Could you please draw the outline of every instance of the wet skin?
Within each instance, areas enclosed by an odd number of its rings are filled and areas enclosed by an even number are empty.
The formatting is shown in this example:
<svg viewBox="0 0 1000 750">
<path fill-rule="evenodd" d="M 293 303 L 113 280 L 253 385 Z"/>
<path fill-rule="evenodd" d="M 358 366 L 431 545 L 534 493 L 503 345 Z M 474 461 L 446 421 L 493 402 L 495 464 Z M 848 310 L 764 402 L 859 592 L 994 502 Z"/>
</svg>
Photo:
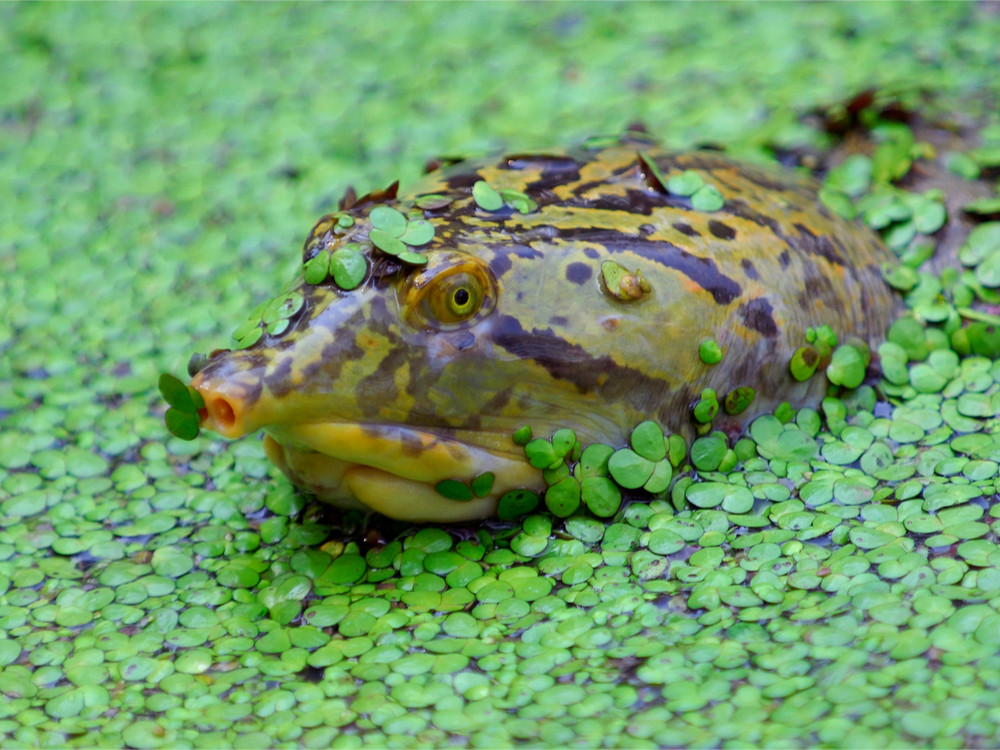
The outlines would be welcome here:
<svg viewBox="0 0 1000 750">
<path fill-rule="evenodd" d="M 624 143 L 615 146 L 458 163 L 432 173 L 402 195 L 389 191 L 364 197 L 345 210 L 355 224 L 339 231 L 330 216 L 320 220 L 306 242 L 304 260 L 352 241 L 364 244 L 368 272 L 359 287 L 345 292 L 330 277 L 319 284 L 295 283 L 306 302 L 283 334 L 263 338 L 245 350 L 217 353 L 191 382 L 205 397 L 202 426 L 233 438 L 264 428 L 266 453 L 296 485 L 344 508 L 369 508 L 403 520 L 457 521 L 490 516 L 503 492 L 520 487 L 545 487 L 539 472 L 528 465 L 510 434 L 529 423 L 538 437 L 569 426 L 583 443 L 597 441 L 623 446 L 631 427 L 650 418 L 690 439 L 695 433 L 690 409 L 704 388 L 712 388 L 721 399 L 737 387 L 752 387 L 757 397 L 740 414 L 719 413 L 712 426 L 736 435 L 750 419 L 786 400 L 797 406 L 816 403 L 826 392 L 822 375 L 798 383 L 789 373 L 789 360 L 810 327 L 827 324 L 840 336 L 876 342 L 898 309 L 878 270 L 892 256 L 868 229 L 834 216 L 817 201 L 815 182 L 791 172 L 742 164 L 713 152 L 669 153 L 644 144 Z M 426 266 L 404 264 L 368 244 L 369 212 L 379 204 L 420 215 L 434 225 L 434 238 L 421 248 Z M 726 203 L 716 212 L 694 210 L 689 199 L 668 193 L 649 165 L 652 160 L 665 178 L 693 169 L 722 193 Z M 522 191 L 537 204 L 537 211 L 483 210 L 472 197 L 473 183 Z M 469 480 L 485 470 L 497 475 L 490 495 L 467 502 L 448 500 L 434 489 L 441 479 Z M 613 260 L 635 283 L 638 270 L 646 285 L 610 289 L 601 265 Z M 706 365 L 697 354 L 700 342 L 714 339 L 725 353 L 720 364 Z M 416 198 L 441 193 L 447 202 L 431 210 L 414 209 Z"/>
</svg>

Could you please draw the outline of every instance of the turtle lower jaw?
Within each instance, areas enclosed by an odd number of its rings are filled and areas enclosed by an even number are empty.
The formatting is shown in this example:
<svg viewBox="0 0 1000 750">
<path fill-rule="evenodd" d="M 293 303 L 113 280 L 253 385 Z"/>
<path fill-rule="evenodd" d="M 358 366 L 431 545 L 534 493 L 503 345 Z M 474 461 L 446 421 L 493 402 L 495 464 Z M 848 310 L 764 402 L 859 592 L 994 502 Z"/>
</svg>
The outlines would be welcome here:
<svg viewBox="0 0 1000 750">
<path fill-rule="evenodd" d="M 395 519 L 410 521 L 458 522 L 495 516 L 499 496 L 512 489 L 541 486 L 541 474 L 524 460 L 500 455 L 475 446 L 404 426 L 329 423 L 266 427 L 265 452 L 293 483 L 324 501 L 347 510 L 373 510 Z M 468 483 L 475 475 L 491 471 L 495 476 L 493 488 L 487 496 L 466 501 L 451 500 L 438 493 L 434 486 L 443 479 L 456 479 Z"/>
</svg>

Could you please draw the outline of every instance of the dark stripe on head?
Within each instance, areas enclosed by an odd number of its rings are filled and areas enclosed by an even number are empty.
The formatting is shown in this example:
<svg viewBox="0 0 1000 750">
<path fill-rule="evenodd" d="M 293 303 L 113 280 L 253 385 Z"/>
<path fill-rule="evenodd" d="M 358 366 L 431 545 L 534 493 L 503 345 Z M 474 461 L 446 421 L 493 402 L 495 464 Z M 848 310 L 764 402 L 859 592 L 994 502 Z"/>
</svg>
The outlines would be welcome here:
<svg viewBox="0 0 1000 750">
<path fill-rule="evenodd" d="M 687 236 L 692 237 L 700 237 L 700 233 L 688 224 L 683 222 L 676 222 L 672 224 L 674 229 Z"/>
<path fill-rule="evenodd" d="M 743 292 L 741 286 L 720 271 L 713 260 L 693 255 L 672 243 L 639 238 L 609 229 L 584 227 L 578 228 L 565 228 L 557 232 L 554 227 L 539 226 L 533 229 L 541 236 L 556 236 L 567 242 L 575 240 L 603 245 L 612 254 L 631 252 L 666 267 L 679 271 L 710 293 L 718 304 L 729 304 Z M 550 234 L 546 229 L 553 230 Z"/>
<path fill-rule="evenodd" d="M 755 298 L 740 306 L 738 313 L 745 326 L 767 337 L 775 337 L 778 333 L 778 329 L 772 315 L 773 309 L 769 301 L 764 298 Z"/>
<path fill-rule="evenodd" d="M 504 314 L 498 318 L 493 328 L 491 335 L 496 344 L 518 358 L 529 359 L 539 364 L 555 378 L 571 382 L 581 393 L 600 391 L 610 402 L 625 400 L 644 411 L 662 404 L 664 395 L 669 391 L 667 383 L 629 367 L 619 365 L 609 356 L 593 357 L 585 349 L 558 336 L 550 329 L 525 331 L 518 319 Z"/>
<path fill-rule="evenodd" d="M 458 190 L 470 188 L 478 181 L 483 178 L 476 172 L 461 172 L 447 176 L 446 184 L 449 190 Z"/>
<path fill-rule="evenodd" d="M 575 161 L 570 160 L 575 168 L 569 168 L 560 164 L 553 168 L 545 167 L 538 179 L 526 185 L 525 192 L 534 197 L 536 201 L 543 205 L 545 205 L 554 201 L 536 198 L 534 193 L 543 193 L 558 187 L 575 182 L 580 179 L 579 166 Z"/>
<path fill-rule="evenodd" d="M 281 364 L 277 367 L 268 372 L 264 378 L 264 383 L 270 391 L 275 397 L 280 398 L 286 395 L 294 388 L 290 378 L 293 357 L 289 356 L 282 359 Z"/>
<path fill-rule="evenodd" d="M 565 201 L 561 201 L 556 204 L 567 207 L 613 211 L 619 211 L 631 213 L 640 213 L 648 216 L 652 210 L 652 204 L 644 200 L 640 206 L 632 196 L 613 195 L 579 198 L 571 198 Z M 629 191 L 632 192 L 639 193 L 639 191 Z"/>
<path fill-rule="evenodd" d="M 668 242 L 647 240 L 625 249 L 629 249 L 643 257 L 682 273 L 712 295 L 716 304 L 729 304 L 742 294 L 742 286 L 721 272 L 713 260 L 696 256 Z"/>
</svg>

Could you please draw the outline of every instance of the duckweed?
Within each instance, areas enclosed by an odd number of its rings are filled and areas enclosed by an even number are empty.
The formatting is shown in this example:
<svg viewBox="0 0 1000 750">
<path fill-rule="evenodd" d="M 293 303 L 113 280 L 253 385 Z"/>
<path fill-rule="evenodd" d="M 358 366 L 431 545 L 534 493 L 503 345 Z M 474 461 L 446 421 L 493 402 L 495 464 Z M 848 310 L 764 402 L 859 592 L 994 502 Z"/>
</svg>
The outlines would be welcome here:
<svg viewBox="0 0 1000 750">
<path fill-rule="evenodd" d="M 504 203 L 503 199 L 499 193 L 485 181 L 479 180 L 473 184 L 472 191 L 473 198 L 479 208 L 485 211 L 496 211 L 503 207 Z"/>
<path fill-rule="evenodd" d="M 735 10 L 721 6 L 672 13 L 670 34 L 687 31 L 684 53 L 717 89 L 713 107 L 676 77 L 647 79 L 649 45 L 632 32 L 663 35 L 662 12 L 644 7 L 526 6 L 517 23 L 587 43 L 588 54 L 567 69 L 555 45 L 539 46 L 481 7 L 386 6 L 378 28 L 343 5 L 219 14 L 194 6 L 26 6 L 3 12 L 8 72 L 0 166 L 9 177 L 0 219 L 6 231 L 0 407 L 0 732 L 5 747 L 370 747 L 624 746 L 937 747 L 998 745 L 996 686 L 1000 681 L 997 549 L 997 345 L 987 307 L 998 303 L 991 281 L 990 197 L 965 202 L 964 220 L 978 221 L 956 278 L 907 277 L 912 312 L 889 334 L 878 406 L 842 388 L 822 406 L 759 418 L 740 440 L 709 430 L 688 448 L 678 434 L 665 437 L 666 459 L 633 435 L 620 446 L 579 446 L 560 434 L 559 457 L 580 484 L 580 507 L 563 520 L 547 511 L 535 492 L 509 492 L 499 503 L 508 520 L 469 528 L 413 528 L 351 514 L 334 517 L 273 474 L 257 440 L 226 445 L 167 438 L 160 416 L 166 406 L 192 414 L 182 390 L 153 393 L 157 372 L 182 369 L 192 336 L 219 342 L 218 310 L 264 298 L 303 214 L 345 185 L 411 169 L 429 152 L 470 141 L 440 124 L 474 122 L 479 135 L 514 132 L 540 147 L 600 128 L 618 132 L 623 98 L 636 99 L 654 129 L 684 143 L 722 141 L 755 154 L 817 152 L 836 129 L 819 134 L 784 114 L 843 96 L 823 87 L 832 63 L 849 86 L 933 77 L 936 105 L 989 121 L 979 94 L 997 83 L 988 61 L 998 23 L 976 5 L 934 6 L 934 13 L 911 12 L 900 35 L 897 7 Z M 940 218 L 938 197 L 894 195 L 856 207 L 866 193 L 929 157 L 917 138 L 895 131 L 877 155 L 856 158 L 835 185 L 844 206 L 874 220 L 914 271 Z M 608 492 L 610 457 L 626 448 L 647 461 L 673 469 L 666 494 L 622 489 L 620 507 Z M 983 127 L 979 147 L 944 160 L 963 179 L 995 178 L 1000 129 Z M 247 347 L 291 318 L 264 320 L 262 307 L 235 342 Z M 432 20 L 451 41 L 429 59 L 414 32 Z M 749 63 L 736 73 L 716 54 L 721 45 Z M 492 65 L 465 66 L 471 46 Z M 347 80 L 335 93 L 316 82 Z M 525 213 L 498 184 L 504 204 Z M 402 262 L 424 257 L 404 248 Z"/>
<path fill-rule="evenodd" d="M 706 364 L 713 365 L 719 363 L 722 359 L 723 353 L 717 342 L 711 339 L 707 339 L 699 345 L 699 355 L 702 361 Z"/>
</svg>

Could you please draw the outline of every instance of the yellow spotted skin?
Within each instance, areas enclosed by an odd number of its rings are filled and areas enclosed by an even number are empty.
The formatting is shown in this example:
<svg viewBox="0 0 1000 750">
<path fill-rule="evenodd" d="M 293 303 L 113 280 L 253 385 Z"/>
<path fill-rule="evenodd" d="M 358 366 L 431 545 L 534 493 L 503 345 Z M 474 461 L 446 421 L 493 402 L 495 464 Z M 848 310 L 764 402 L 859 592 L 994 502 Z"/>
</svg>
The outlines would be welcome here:
<svg viewBox="0 0 1000 750">
<path fill-rule="evenodd" d="M 265 427 L 269 454 L 295 482 L 332 502 L 419 520 L 459 520 L 492 514 L 500 493 L 518 486 L 545 486 L 510 437 L 515 428 L 529 423 L 537 436 L 570 426 L 582 441 L 623 445 L 632 426 L 647 418 L 690 438 L 695 432 L 690 409 L 705 387 L 723 397 L 736 387 L 752 387 L 757 395 L 749 409 L 735 416 L 720 412 L 713 426 L 735 434 L 754 416 L 786 400 L 797 406 L 818 402 L 827 388 L 822 374 L 800 383 L 790 377 L 788 363 L 810 326 L 828 325 L 843 339 L 853 335 L 874 344 L 891 320 L 898 304 L 881 279 L 880 265 L 892 256 L 869 230 L 831 214 L 818 201 L 813 180 L 788 171 L 741 164 L 715 152 L 670 153 L 642 143 L 624 141 L 606 148 L 582 148 L 456 164 L 432 173 L 405 192 L 368 195 L 346 209 L 355 224 L 338 234 L 330 217 L 321 220 L 307 239 L 304 261 L 325 249 L 366 242 L 371 208 L 383 204 L 433 223 L 435 237 L 420 249 L 427 265 L 411 266 L 367 245 L 368 273 L 360 287 L 344 292 L 329 278 L 317 285 L 298 282 L 306 303 L 283 336 L 265 337 L 249 349 L 216 355 L 193 382 L 210 404 L 204 425 L 234 437 Z M 648 163 L 653 162 L 665 180 L 691 169 L 720 191 L 725 203 L 718 211 L 695 210 L 688 198 L 669 193 Z M 490 496 L 465 504 L 437 497 L 432 485 L 447 477 L 467 481 L 481 471 L 496 471 L 497 481 Z M 536 204 L 526 214 L 512 208 L 484 211 L 471 195 L 477 181 L 526 194 Z M 604 262 L 613 261 L 630 273 L 630 295 L 615 294 L 601 275 Z M 707 366 L 699 357 L 699 344 L 710 337 L 724 351 L 721 363 Z M 213 417 L 212 398 L 237 405 L 234 421 Z M 444 195 L 432 210 L 415 208 L 418 197 Z"/>
</svg>

